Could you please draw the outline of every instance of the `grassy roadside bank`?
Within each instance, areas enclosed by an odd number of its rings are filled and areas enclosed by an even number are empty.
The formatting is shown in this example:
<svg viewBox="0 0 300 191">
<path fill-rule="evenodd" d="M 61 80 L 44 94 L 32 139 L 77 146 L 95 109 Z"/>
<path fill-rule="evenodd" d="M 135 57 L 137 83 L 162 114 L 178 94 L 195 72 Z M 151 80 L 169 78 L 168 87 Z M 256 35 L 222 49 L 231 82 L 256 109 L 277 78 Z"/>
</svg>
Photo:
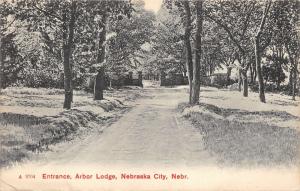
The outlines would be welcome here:
<svg viewBox="0 0 300 191">
<path fill-rule="evenodd" d="M 63 103 L 63 91 L 58 89 L 44 89 L 22 88 L 9 88 L 1 92 L 0 99 L 0 167 L 5 167 L 15 162 L 19 162 L 37 152 L 48 150 L 48 146 L 57 143 L 70 140 L 95 128 L 101 130 L 106 124 L 118 118 L 125 111 L 132 106 L 133 101 L 142 95 L 142 89 L 136 88 L 112 89 L 106 91 L 104 100 L 98 101 L 94 101 L 91 94 L 79 91 L 74 91 L 74 101 L 72 110 L 64 110 L 61 108 Z"/>
<path fill-rule="evenodd" d="M 294 166 L 299 164 L 300 138 L 300 117 L 292 112 L 292 107 L 299 108 L 297 104 L 292 102 L 283 106 L 277 106 L 274 104 L 285 99 L 277 95 L 269 95 L 269 97 L 276 97 L 276 100 L 270 99 L 269 103 L 265 104 L 260 107 L 253 107 L 260 104 L 252 97 L 256 94 L 250 94 L 250 98 L 244 100 L 240 98 L 240 100 L 225 91 L 219 90 L 217 94 L 214 88 L 203 88 L 201 104 L 193 106 L 183 103 L 178 105 L 179 110 L 184 118 L 190 121 L 202 134 L 206 150 L 210 152 L 218 161 L 221 165 L 250 167 L 251 166 Z"/>
</svg>

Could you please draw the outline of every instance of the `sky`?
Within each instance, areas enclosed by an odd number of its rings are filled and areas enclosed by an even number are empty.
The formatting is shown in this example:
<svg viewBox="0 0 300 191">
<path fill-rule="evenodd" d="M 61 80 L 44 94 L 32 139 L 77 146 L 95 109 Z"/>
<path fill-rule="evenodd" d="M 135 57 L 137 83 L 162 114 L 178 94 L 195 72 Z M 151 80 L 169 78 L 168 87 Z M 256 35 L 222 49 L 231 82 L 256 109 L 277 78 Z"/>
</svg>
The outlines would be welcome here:
<svg viewBox="0 0 300 191">
<path fill-rule="evenodd" d="M 144 0 L 145 2 L 145 9 L 148 10 L 154 11 L 156 14 L 158 10 L 159 10 L 163 0 Z"/>
</svg>

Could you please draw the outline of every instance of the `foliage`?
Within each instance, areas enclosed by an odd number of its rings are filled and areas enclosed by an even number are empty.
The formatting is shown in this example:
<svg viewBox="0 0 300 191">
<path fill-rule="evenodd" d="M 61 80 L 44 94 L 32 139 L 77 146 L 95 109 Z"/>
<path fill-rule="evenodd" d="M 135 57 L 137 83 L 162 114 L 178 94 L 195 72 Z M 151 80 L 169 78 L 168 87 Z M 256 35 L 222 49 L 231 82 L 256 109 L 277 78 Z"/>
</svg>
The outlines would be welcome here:
<svg viewBox="0 0 300 191">
<path fill-rule="evenodd" d="M 185 38 L 185 29 L 191 30 L 189 40 L 191 45 L 192 61 L 196 60 L 197 13 L 196 1 L 165 0 L 163 5 L 157 15 L 145 10 L 143 0 L 130 0 L 114 1 L 104 0 L 94 1 L 84 0 L 78 1 L 70 0 L 66 1 L 54 0 L 18 0 L 14 1 L 2 0 L 0 4 L 1 62 L 1 83 L 4 87 L 17 84 L 33 87 L 63 87 L 65 73 L 64 69 L 65 55 L 64 50 L 70 50 L 69 58 L 71 73 L 72 86 L 81 88 L 86 81 L 96 73 L 99 64 L 104 64 L 106 73 L 110 75 L 121 75 L 131 70 L 142 71 L 157 76 L 162 69 L 166 72 L 187 73 L 186 61 L 187 62 Z M 254 44 L 254 40 L 259 30 L 265 5 L 263 1 L 233 0 L 223 1 L 204 1 L 203 6 L 204 21 L 201 36 L 201 76 L 213 75 L 217 69 L 227 69 L 229 75 L 233 67 L 242 71 L 243 82 L 247 82 L 247 70 L 251 69 L 251 81 L 255 85 L 256 75 L 256 68 Z M 263 29 L 260 34 L 259 45 L 259 52 L 262 59 L 264 80 L 280 85 L 286 78 L 284 72 L 290 72 L 290 83 L 294 83 L 299 75 L 297 68 L 299 57 L 299 6 L 298 0 L 282 1 L 273 1 Z M 105 29 L 104 52 L 105 58 L 103 62 L 98 63 L 97 58 L 99 54 L 99 34 Z M 184 6 L 187 1 L 190 8 L 190 26 L 186 27 L 186 11 Z M 76 8 L 72 13 L 71 6 L 76 1 Z M 75 21 L 71 27 L 72 14 Z"/>
<path fill-rule="evenodd" d="M 184 32 L 183 26 L 181 24 L 181 19 L 175 16 L 179 14 L 179 10 L 173 9 L 171 13 L 167 11 L 166 7 L 162 7 L 157 14 L 156 29 L 152 38 L 151 44 L 153 48 L 152 50 L 153 58 L 148 64 L 148 68 L 152 68 L 152 70 L 158 73 L 162 70 L 166 72 L 173 71 L 171 72 L 181 73 L 186 72 L 185 65 L 185 55 L 184 44 L 182 36 Z"/>
<path fill-rule="evenodd" d="M 24 64 L 22 61 L 22 57 L 20 56 L 18 52 L 17 47 L 13 40 L 16 34 L 15 33 L 11 33 L 9 34 L 4 36 L 1 40 L 1 48 L 0 52 L 1 52 L 2 63 L 3 77 L 2 75 L 3 80 L 3 84 L 2 84 L 4 88 L 8 86 L 12 85 L 18 82 L 18 80 L 22 79 L 21 71 L 23 70 Z"/>
<path fill-rule="evenodd" d="M 286 77 L 285 73 L 284 73 L 282 68 L 278 68 L 278 67 L 275 62 L 270 62 L 267 64 L 263 65 L 262 70 L 263 77 L 266 82 L 271 82 L 276 83 L 278 82 L 279 84 L 284 81 Z"/>
<path fill-rule="evenodd" d="M 14 8 L 9 2 L 3 1 L 0 5 L 0 73 L 0 89 L 16 83 L 19 78 L 20 80 L 20 72 L 23 66 L 21 57 L 17 49 L 17 45 L 14 41 L 16 34 L 16 30 L 12 26 L 15 20 L 11 15 L 13 14 Z"/>
<path fill-rule="evenodd" d="M 143 1 L 133 1 L 133 7 L 135 11 L 128 17 L 123 17 L 114 21 L 110 22 L 109 29 L 109 36 L 107 44 L 108 45 L 107 66 L 108 66 L 106 70 L 112 73 L 120 75 L 122 73 L 132 70 L 142 70 L 142 62 L 145 58 L 145 54 L 147 53 L 148 49 L 143 47 L 146 45 L 149 45 L 150 39 L 152 35 L 154 27 L 153 23 L 155 19 L 155 15 L 151 12 L 145 10 Z"/>
</svg>

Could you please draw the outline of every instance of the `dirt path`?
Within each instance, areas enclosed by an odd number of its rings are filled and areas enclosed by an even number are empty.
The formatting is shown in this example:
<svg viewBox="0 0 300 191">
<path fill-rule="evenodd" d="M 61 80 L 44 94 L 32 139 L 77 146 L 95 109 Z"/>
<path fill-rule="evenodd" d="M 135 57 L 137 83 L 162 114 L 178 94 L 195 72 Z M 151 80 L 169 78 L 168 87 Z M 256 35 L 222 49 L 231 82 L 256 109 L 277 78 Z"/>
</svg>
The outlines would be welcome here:
<svg viewBox="0 0 300 191">
<path fill-rule="evenodd" d="M 200 132 L 189 124 L 188 122 L 179 117 L 176 111 L 178 103 L 186 99 L 186 89 L 157 88 L 155 89 L 146 89 L 147 96 L 137 101 L 136 105 L 131 111 L 127 113 L 118 121 L 107 128 L 102 132 L 95 132 L 83 140 L 66 144 L 61 148 L 62 152 L 56 153 L 51 153 L 45 156 L 50 163 L 61 164 L 87 164 L 96 163 L 106 165 L 118 164 L 119 165 L 160 165 L 170 166 L 173 165 L 187 166 L 213 162 L 213 160 L 204 149 Z"/>
<path fill-rule="evenodd" d="M 219 190 L 223 188 L 229 190 L 299 190 L 299 171 L 294 168 L 241 168 L 219 167 L 215 159 L 204 148 L 202 136 L 197 128 L 193 127 L 189 122 L 181 118 L 176 110 L 178 103 L 186 101 L 187 95 L 186 89 L 160 88 L 145 89 L 146 96 L 137 101 L 135 107 L 116 122 L 104 129 L 97 129 L 88 136 L 79 137 L 73 141 L 59 144 L 54 147 L 52 151 L 39 155 L 38 159 L 1 172 L 0 177 L 0 191 L 24 189 L 31 190 L 158 190 Z M 71 180 L 52 180 L 42 178 L 44 173 L 53 174 L 71 175 Z M 132 179 L 122 179 L 124 173 L 138 175 L 146 174 L 152 177 L 148 180 Z M 111 175 L 118 178 L 112 180 L 95 178 L 96 174 Z M 77 174 L 93 175 L 93 179 L 76 179 Z M 19 179 L 19 175 L 27 174 L 35 175 L 35 179 L 27 178 Z M 173 173 L 186 177 L 182 179 L 171 178 Z M 164 176 L 166 179 L 154 178 L 154 174 Z"/>
</svg>

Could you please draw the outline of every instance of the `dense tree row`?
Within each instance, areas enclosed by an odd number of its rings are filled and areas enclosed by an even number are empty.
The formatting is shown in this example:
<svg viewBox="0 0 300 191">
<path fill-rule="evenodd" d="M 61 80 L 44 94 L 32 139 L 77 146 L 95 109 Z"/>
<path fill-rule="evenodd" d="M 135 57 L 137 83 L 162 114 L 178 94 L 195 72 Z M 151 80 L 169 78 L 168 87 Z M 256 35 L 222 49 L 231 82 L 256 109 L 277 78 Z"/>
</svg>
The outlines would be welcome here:
<svg viewBox="0 0 300 191">
<path fill-rule="evenodd" d="M 103 0 L 99 1 L 79 0 L 69 0 L 65 1 L 55 0 L 18 0 L 14 1 L 1 1 L 0 7 L 1 19 L 1 89 L 9 85 L 18 84 L 34 87 L 64 87 L 65 91 L 65 97 L 64 108 L 70 109 L 73 97 L 73 88 L 83 86 L 89 78 L 94 78 L 94 100 L 103 99 L 104 74 L 117 73 L 127 71 L 131 67 L 135 67 L 136 62 L 142 53 L 141 45 L 145 43 L 150 37 L 152 26 L 152 22 L 155 18 L 153 13 L 144 10 L 144 2 L 136 0 L 132 2 L 128 0 L 116 1 Z"/>
<path fill-rule="evenodd" d="M 245 0 L 208 1 L 202 0 L 164 0 L 162 7 L 157 15 L 144 9 L 144 0 L 121 0 L 117 1 L 103 0 L 92 1 L 88 0 L 1 0 L 0 7 L 0 89 L 12 85 L 21 85 L 33 87 L 56 87 L 65 89 L 65 97 L 64 108 L 70 109 L 73 97 L 73 88 L 83 88 L 89 79 L 94 79 L 94 100 L 103 99 L 104 73 L 110 77 L 119 76 L 130 70 L 143 70 L 156 76 L 162 71 L 182 73 L 189 77 L 190 91 L 189 101 L 192 105 L 198 103 L 202 76 L 212 75 L 216 70 L 222 68 L 227 70 L 227 77 L 224 83 L 231 83 L 230 75 L 235 68 L 238 72 L 239 90 L 243 92 L 243 96 L 248 96 L 248 86 L 258 89 L 261 102 L 265 102 L 265 86 L 273 82 L 278 90 L 288 75 L 289 84 L 288 88 L 294 100 L 297 92 L 297 81 L 299 77 L 299 0 L 277 0 L 273 1 Z"/>
<path fill-rule="evenodd" d="M 299 27 L 299 1 L 294 0 L 286 1 L 267 1 L 249 0 L 237 1 L 233 0 L 223 1 L 210 1 L 190 0 L 183 1 L 177 0 L 165 0 L 163 10 L 167 10 L 170 18 L 168 21 L 166 18 L 156 18 L 164 24 L 161 30 L 167 31 L 167 37 L 172 36 L 168 43 L 179 45 L 179 47 L 169 46 L 166 49 L 165 44 L 155 43 L 159 51 L 167 57 L 178 57 L 179 50 L 186 55 L 180 57 L 186 59 L 180 63 L 186 63 L 186 67 L 190 78 L 190 90 L 191 96 L 190 103 L 194 104 L 197 103 L 197 98 L 193 100 L 193 96 L 198 95 L 198 85 L 195 85 L 198 74 L 198 67 L 200 66 L 201 76 L 212 74 L 216 68 L 227 68 L 228 80 L 232 69 L 237 68 L 239 75 L 239 89 L 243 91 L 243 96 L 248 97 L 248 83 L 253 87 L 258 83 L 260 102 L 266 102 L 265 95 L 265 87 L 266 82 L 273 82 L 277 84 L 278 88 L 286 76 L 283 71 L 290 72 L 289 77 L 290 90 L 294 100 L 297 89 L 296 84 L 299 77 L 298 67 L 299 57 Z M 165 34 L 160 32 L 157 35 L 164 39 Z M 192 95 L 195 88 L 196 93 Z"/>
</svg>

